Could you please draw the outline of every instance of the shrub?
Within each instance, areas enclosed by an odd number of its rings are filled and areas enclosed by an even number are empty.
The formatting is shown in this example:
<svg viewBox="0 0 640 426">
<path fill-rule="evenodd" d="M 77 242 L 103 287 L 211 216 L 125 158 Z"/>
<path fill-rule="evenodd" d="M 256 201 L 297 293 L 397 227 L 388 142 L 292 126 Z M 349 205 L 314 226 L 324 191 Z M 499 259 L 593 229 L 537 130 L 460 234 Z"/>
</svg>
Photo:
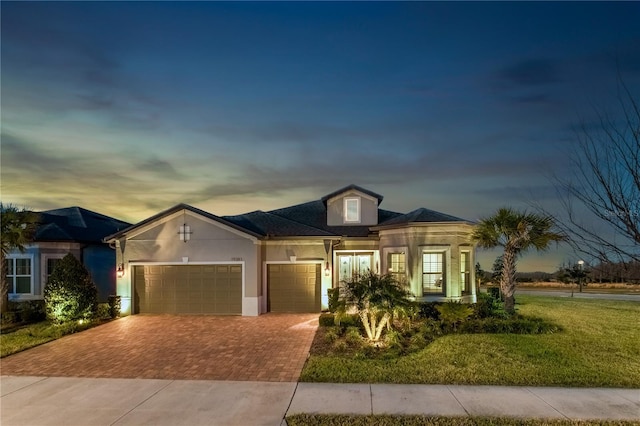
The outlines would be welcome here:
<svg viewBox="0 0 640 426">
<path fill-rule="evenodd" d="M 110 319 L 114 319 L 120 316 L 121 308 L 121 296 L 114 295 L 110 295 L 108 298 L 109 313 Z"/>
<path fill-rule="evenodd" d="M 94 316 L 97 306 L 97 289 L 85 267 L 71 254 L 67 254 L 62 260 L 57 263 L 44 289 L 44 297 L 47 317 L 56 323 L 60 323 L 77 319 L 88 319 Z"/>
<path fill-rule="evenodd" d="M 420 327 L 419 330 L 420 334 L 424 336 L 428 340 L 433 340 L 437 336 L 439 336 L 443 334 L 442 326 L 441 323 L 433 319 L 426 319 Z"/>
<path fill-rule="evenodd" d="M 335 323 L 334 314 L 328 313 L 324 313 L 319 316 L 319 326 L 324 327 L 331 327 L 335 325 Z"/>
<path fill-rule="evenodd" d="M 333 342 L 333 349 L 338 352 L 343 352 L 347 350 L 349 348 L 348 347 L 347 343 L 343 340 L 335 340 L 337 341 Z"/>
<path fill-rule="evenodd" d="M 488 287 L 487 290 L 488 294 L 492 297 L 497 300 L 502 300 L 501 289 L 498 287 Z"/>
<path fill-rule="evenodd" d="M 561 330 L 558 326 L 543 319 L 534 317 L 513 316 L 508 318 L 488 318 L 469 320 L 461 325 L 460 331 L 468 333 L 517 334 L 536 334 L 553 333 Z"/>
<path fill-rule="evenodd" d="M 401 349 L 402 347 L 402 341 L 400 333 L 399 333 L 395 330 L 391 329 L 390 331 L 389 329 L 385 335 L 384 341 L 389 348 L 394 348 Z"/>
<path fill-rule="evenodd" d="M 328 296 L 328 308 L 331 313 L 334 313 L 340 310 L 341 303 L 340 298 L 339 288 L 331 288 L 327 290 Z"/>
<path fill-rule="evenodd" d="M 440 316 L 439 312 L 436 307 L 442 303 L 436 302 L 422 302 L 418 304 L 419 308 L 419 315 L 421 318 L 438 320 Z"/>
<path fill-rule="evenodd" d="M 354 327 L 358 328 L 362 328 L 362 321 L 358 315 L 354 314 L 338 313 L 335 317 L 335 325 L 340 326 L 344 328 Z"/>
<path fill-rule="evenodd" d="M 361 334 L 360 329 L 356 327 L 351 326 L 347 328 L 345 335 L 345 341 L 350 344 L 358 344 L 362 343 L 363 338 Z"/>
<path fill-rule="evenodd" d="M 477 302 L 473 306 L 475 318 L 484 318 L 495 317 L 506 318 L 509 314 L 504 310 L 503 303 L 491 293 L 481 293 L 477 295 Z"/>
<path fill-rule="evenodd" d="M 459 324 L 467 320 L 474 312 L 471 306 L 458 302 L 450 301 L 436 306 L 436 308 L 440 314 L 441 320 L 445 326 L 450 328 L 455 331 L 458 325 Z"/>
<path fill-rule="evenodd" d="M 96 306 L 98 307 L 97 308 L 95 314 L 95 318 L 99 320 L 102 320 L 111 319 L 111 311 L 110 307 L 108 303 L 101 303 Z"/>
<path fill-rule="evenodd" d="M 325 331 L 324 338 L 326 342 L 331 343 L 335 342 L 339 337 L 338 328 L 336 327 L 328 327 Z"/>
</svg>

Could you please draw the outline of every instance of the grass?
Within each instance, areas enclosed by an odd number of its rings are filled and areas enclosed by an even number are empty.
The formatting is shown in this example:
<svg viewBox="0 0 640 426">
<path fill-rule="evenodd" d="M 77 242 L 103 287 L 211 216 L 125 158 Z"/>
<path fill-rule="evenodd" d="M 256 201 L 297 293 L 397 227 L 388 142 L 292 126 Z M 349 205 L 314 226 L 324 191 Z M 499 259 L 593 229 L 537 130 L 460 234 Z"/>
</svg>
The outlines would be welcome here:
<svg viewBox="0 0 640 426">
<path fill-rule="evenodd" d="M 444 417 L 438 416 L 432 417 L 412 415 L 403 416 L 387 415 L 376 415 L 360 416 L 352 415 L 298 414 L 286 417 L 287 425 L 292 426 L 407 426 L 489 426 L 494 425 L 517 426 L 577 426 L 598 425 L 602 426 L 615 425 L 633 425 L 638 423 L 623 421 L 598 421 L 551 419 L 528 419 L 484 417 Z"/>
<path fill-rule="evenodd" d="M 310 355 L 299 380 L 309 382 L 458 384 L 481 385 L 508 385 L 637 388 L 640 383 L 640 329 L 638 322 L 640 315 L 640 303 L 632 302 L 517 295 L 518 309 L 521 314 L 544 318 L 557 324 L 564 330 L 558 333 L 537 335 L 503 334 L 462 334 L 446 335 L 437 339 L 424 349 L 411 354 L 390 359 L 355 359 L 337 355 Z"/>
<path fill-rule="evenodd" d="M 81 324 L 76 321 L 68 322 L 60 325 L 56 325 L 49 321 L 45 321 L 16 328 L 4 330 L 0 336 L 0 357 L 4 357 L 48 342 L 62 337 L 66 335 L 81 331 L 104 323 L 107 320 L 95 320 L 91 321 L 85 321 Z"/>
</svg>

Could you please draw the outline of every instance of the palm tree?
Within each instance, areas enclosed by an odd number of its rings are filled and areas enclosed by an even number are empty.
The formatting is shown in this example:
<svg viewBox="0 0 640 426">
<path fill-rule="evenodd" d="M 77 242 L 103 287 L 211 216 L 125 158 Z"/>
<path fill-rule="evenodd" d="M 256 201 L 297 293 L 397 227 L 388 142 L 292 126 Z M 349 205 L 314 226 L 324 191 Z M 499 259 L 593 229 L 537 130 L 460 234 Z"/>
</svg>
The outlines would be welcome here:
<svg viewBox="0 0 640 426">
<path fill-rule="evenodd" d="M 342 290 L 343 309 L 351 308 L 356 310 L 362 321 L 365 331 L 370 342 L 377 344 L 385 327 L 390 328 L 393 318 L 402 315 L 412 303 L 409 299 L 410 293 L 392 274 L 378 275 L 370 271 L 364 274 L 355 276 L 344 283 Z"/>
<path fill-rule="evenodd" d="M 8 308 L 8 297 L 9 287 L 7 277 L 8 272 L 6 259 L 8 254 L 14 250 L 25 251 L 25 245 L 31 242 L 36 229 L 39 218 L 38 214 L 24 209 L 19 209 L 12 205 L 4 205 L 0 202 L 0 280 L 1 284 L 0 291 L 0 312 L 6 312 Z"/>
<path fill-rule="evenodd" d="M 502 247 L 504 251 L 503 258 L 502 273 L 500 279 L 500 286 L 505 302 L 505 310 L 511 313 L 515 311 L 514 301 L 516 263 L 517 257 L 531 248 L 541 251 L 547 250 L 551 242 L 560 242 L 566 240 L 566 236 L 554 230 L 555 224 L 553 217 L 518 211 L 509 208 L 500 208 L 493 216 L 481 220 L 477 225 L 471 237 L 477 242 L 479 247 L 486 248 Z"/>
</svg>

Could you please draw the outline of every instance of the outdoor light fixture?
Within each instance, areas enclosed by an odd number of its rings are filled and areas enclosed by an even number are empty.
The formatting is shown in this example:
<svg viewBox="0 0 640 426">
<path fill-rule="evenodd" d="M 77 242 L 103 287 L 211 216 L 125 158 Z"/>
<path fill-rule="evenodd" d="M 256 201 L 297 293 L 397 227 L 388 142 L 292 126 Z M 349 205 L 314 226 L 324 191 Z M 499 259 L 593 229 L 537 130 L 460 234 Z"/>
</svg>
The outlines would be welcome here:
<svg viewBox="0 0 640 426">
<path fill-rule="evenodd" d="M 180 239 L 185 243 L 190 240 L 192 232 L 189 225 L 184 224 L 180 226 L 178 234 Z"/>
<path fill-rule="evenodd" d="M 324 273 L 326 277 L 329 277 L 330 275 L 330 268 L 328 260 L 326 263 L 325 261 L 325 266 Z"/>
<path fill-rule="evenodd" d="M 124 265 L 123 263 L 119 263 L 117 266 L 116 270 L 117 278 L 121 278 L 124 276 L 125 272 Z"/>
</svg>

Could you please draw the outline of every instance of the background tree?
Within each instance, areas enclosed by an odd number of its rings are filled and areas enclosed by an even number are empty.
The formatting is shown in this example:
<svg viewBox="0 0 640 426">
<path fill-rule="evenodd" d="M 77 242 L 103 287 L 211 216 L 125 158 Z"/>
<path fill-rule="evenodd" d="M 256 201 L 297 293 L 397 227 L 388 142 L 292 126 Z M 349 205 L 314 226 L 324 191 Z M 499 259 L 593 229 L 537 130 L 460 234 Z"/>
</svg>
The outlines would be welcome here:
<svg viewBox="0 0 640 426">
<path fill-rule="evenodd" d="M 482 268 L 479 262 L 477 262 L 475 266 L 475 270 L 476 290 L 476 294 L 480 294 L 481 285 L 485 283 L 485 272 Z"/>
<path fill-rule="evenodd" d="M 601 111 L 597 112 L 596 126 L 584 124 L 577 131 L 577 139 L 572 151 L 567 157 L 572 163 L 572 175 L 568 178 L 554 178 L 565 215 L 558 217 L 558 224 L 565 233 L 570 236 L 570 243 L 576 251 L 596 258 L 601 261 L 640 261 L 640 111 L 637 101 L 639 94 L 633 94 L 623 82 L 619 80 L 619 102 L 620 112 L 615 119 Z M 595 217 L 593 224 L 584 220 L 585 209 Z M 597 225 L 605 225 L 601 230 Z"/>
<path fill-rule="evenodd" d="M 11 252 L 17 250 L 21 252 L 25 252 L 25 246 L 32 241 L 34 235 L 38 224 L 39 216 L 37 213 L 23 209 L 20 209 L 10 204 L 6 205 L 0 203 L 0 278 L 1 282 L 0 295 L 0 312 L 7 312 L 8 308 L 8 301 L 9 285 L 7 277 L 7 255 Z"/>
<path fill-rule="evenodd" d="M 531 248 L 541 251 L 547 250 L 551 242 L 560 242 L 566 239 L 563 234 L 554 230 L 555 226 L 553 217 L 524 212 L 519 212 L 509 208 L 500 208 L 495 215 L 481 220 L 474 230 L 472 238 L 483 248 L 489 248 L 502 247 L 504 251 L 502 257 L 503 262 L 500 286 L 505 303 L 505 310 L 510 313 L 515 313 L 515 301 L 514 297 L 516 280 L 516 258 Z"/>
<path fill-rule="evenodd" d="M 502 275 L 503 265 L 503 255 L 499 255 L 501 256 L 497 256 L 492 266 L 492 273 L 491 277 L 492 283 L 499 283 Z"/>
</svg>

